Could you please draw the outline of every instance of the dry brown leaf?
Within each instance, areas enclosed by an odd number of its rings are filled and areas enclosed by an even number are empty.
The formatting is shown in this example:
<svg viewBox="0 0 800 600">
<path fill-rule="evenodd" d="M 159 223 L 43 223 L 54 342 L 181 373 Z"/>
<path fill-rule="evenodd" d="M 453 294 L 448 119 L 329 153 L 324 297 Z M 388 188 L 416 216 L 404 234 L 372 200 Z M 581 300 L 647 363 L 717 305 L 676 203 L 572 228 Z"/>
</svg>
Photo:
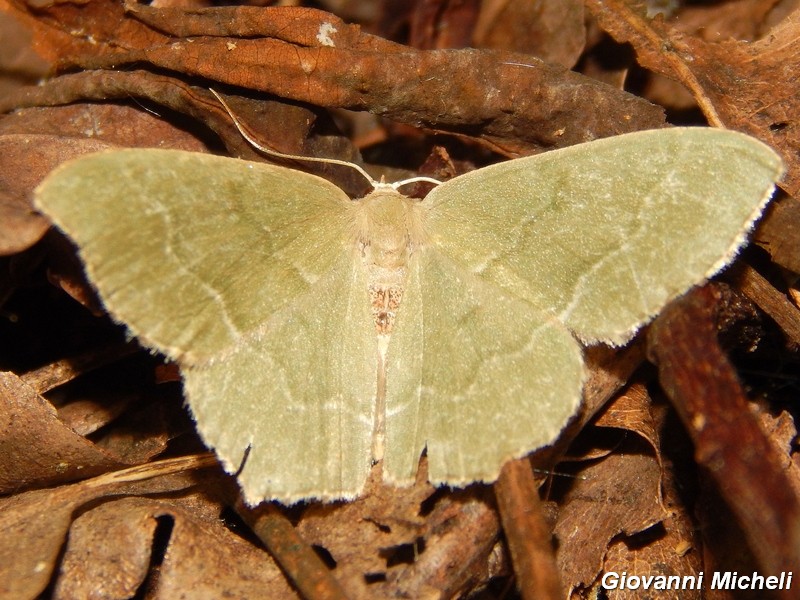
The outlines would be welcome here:
<svg viewBox="0 0 800 600">
<path fill-rule="evenodd" d="M 10 599 L 35 598 L 44 590 L 59 567 L 59 556 L 77 509 L 102 497 L 120 494 L 141 494 L 170 492 L 191 487 L 198 481 L 186 469 L 211 466 L 216 462 L 209 458 L 184 457 L 180 459 L 118 471 L 80 482 L 51 489 L 18 493 L 0 500 L 0 597 Z"/>
<path fill-rule="evenodd" d="M 658 433 L 656 429 L 656 424 L 650 411 L 650 399 L 645 386 L 640 383 L 635 383 L 616 397 L 613 402 L 609 403 L 593 424 L 599 427 L 612 427 L 636 433 L 649 443 L 660 462 L 660 446 Z"/>
<path fill-rule="evenodd" d="M 556 2 L 519 2 L 512 0 L 493 0 L 483 3 L 473 37 L 474 46 L 501 49 L 535 56 L 549 63 L 559 64 L 567 68 L 575 66 L 585 46 L 586 32 L 584 21 L 584 9 L 582 0 L 563 0 Z"/>
<path fill-rule="evenodd" d="M 770 17 L 781 0 L 727 0 L 722 7 L 718 5 L 701 3 L 688 5 L 681 10 L 676 20 L 671 23 L 680 30 L 709 42 L 714 42 L 729 38 L 740 40 L 755 40 L 763 36 L 771 27 Z M 791 3 L 783 2 L 787 9 L 791 10 Z"/>
<path fill-rule="evenodd" d="M 391 597 L 399 591 L 409 597 L 424 597 L 436 590 L 445 595 L 470 589 L 488 569 L 488 559 L 499 531 L 498 518 L 484 489 L 465 490 L 440 498 L 432 506 L 434 489 L 424 481 L 426 470 L 422 468 L 416 484 L 399 495 L 396 489 L 379 482 L 374 471 L 366 495 L 353 502 L 330 506 L 311 504 L 303 513 L 297 527 L 306 542 L 324 549 L 336 563 L 335 574 L 351 598 Z"/>
<path fill-rule="evenodd" d="M 685 35 L 659 20 L 648 20 L 626 0 L 587 0 L 587 6 L 604 29 L 620 42 L 627 42 L 632 45 L 642 66 L 679 81 L 690 90 L 710 124 L 740 130 L 763 140 L 781 153 L 789 168 L 783 182 L 783 188 L 795 197 L 800 190 L 800 125 L 797 121 L 800 99 L 797 93 L 796 73 L 800 70 L 800 47 L 796 42 L 800 33 L 800 9 L 796 10 L 770 31 L 766 37 L 753 43 L 731 40 L 708 42 L 699 38 Z"/>
<path fill-rule="evenodd" d="M 633 536 L 621 536 L 610 544 L 604 559 L 603 572 L 627 573 L 635 576 L 664 575 L 692 576 L 704 571 L 702 538 L 694 520 L 695 482 L 687 474 L 691 469 L 691 446 L 684 433 L 672 426 L 675 417 L 669 406 L 660 401 L 649 406 L 648 414 L 656 432 L 665 432 L 666 437 L 658 440 L 662 476 L 661 485 L 667 516 L 658 525 Z M 704 590 L 690 589 L 650 592 L 671 600 L 700 600 L 708 590 L 706 585 Z M 608 598 L 616 600 L 642 598 L 644 590 L 603 590 Z M 601 579 L 597 579 L 589 588 L 588 593 L 600 592 Z"/>
<path fill-rule="evenodd" d="M 558 498 L 561 507 L 555 531 L 559 544 L 558 560 L 562 571 L 562 581 L 570 594 L 576 594 L 579 589 L 598 587 L 601 565 L 608 560 L 607 552 L 614 552 L 614 539 L 634 539 L 643 532 L 668 519 L 669 515 L 661 500 L 661 469 L 660 442 L 656 423 L 650 411 L 650 400 L 645 388 L 640 384 L 634 384 L 610 403 L 600 414 L 594 424 L 599 427 L 618 429 L 637 434 L 639 438 L 624 434 L 611 440 L 608 446 L 583 448 L 580 459 L 575 457 L 575 449 L 571 450 L 572 460 L 594 460 L 593 464 L 581 469 L 563 498 Z M 589 429 L 582 434 L 583 439 L 592 440 Z"/>
<path fill-rule="evenodd" d="M 35 88 L 24 88 L 17 97 L 22 105 L 56 105 L 87 100 L 106 101 L 113 99 L 128 101 L 135 98 L 140 107 L 145 103 L 155 106 L 145 112 L 113 105 L 105 112 L 94 113 L 94 104 L 52 108 L 36 113 L 22 110 L 26 118 L 15 121 L 16 131 L 32 132 L 58 130 L 78 136 L 98 130 L 106 137 L 113 136 L 112 141 L 130 146 L 176 148 L 201 152 L 207 147 L 196 138 L 204 132 L 197 132 L 192 136 L 157 115 L 155 111 L 164 108 L 190 117 L 205 125 L 219 136 L 231 155 L 252 160 L 264 160 L 264 155 L 258 152 L 243 138 L 217 100 L 205 89 L 197 89 L 180 80 L 138 70 L 127 71 L 91 71 L 65 75 Z M 227 96 L 227 101 L 252 133 L 266 145 L 281 152 L 303 156 L 326 156 L 359 162 L 360 158 L 350 142 L 336 132 L 336 128 L 328 114 L 289 103 L 265 100 L 256 101 L 243 96 Z M 341 187 L 356 196 L 365 189 L 365 181 L 351 170 L 318 163 L 289 163 L 292 166 L 333 179 Z M 79 130 L 84 113 L 90 121 Z M 0 131 L 9 123 L 0 121 Z M 126 116 L 125 111 L 138 114 Z"/>
<path fill-rule="evenodd" d="M 0 51 L 0 96 L 5 95 L 23 83 L 30 85 L 35 83 L 47 75 L 49 65 L 31 48 L 31 37 L 29 31 L 17 20 L 0 11 L 0 37 L 3 41 Z"/>
<path fill-rule="evenodd" d="M 87 69 L 120 68 L 135 63 L 206 78 L 213 82 L 236 85 L 320 106 L 365 110 L 402 122 L 462 134 L 474 134 L 478 126 L 483 140 L 509 155 L 565 145 L 636 129 L 662 126 L 664 117 L 659 108 L 590 79 L 521 54 L 470 50 L 417 51 L 364 34 L 326 13 L 306 9 L 288 10 L 219 9 L 187 13 L 178 9 L 160 10 L 138 5 L 134 16 L 176 36 L 192 34 L 191 42 L 171 40 L 144 44 L 135 27 L 122 29 L 120 35 L 131 34 L 115 47 L 99 42 L 92 50 L 76 49 L 59 53 L 64 62 Z M 46 26 L 38 22 L 42 39 L 46 38 Z M 94 35 L 86 22 L 83 35 Z M 45 102 L 41 90 L 36 101 Z"/>
<path fill-rule="evenodd" d="M 203 148 L 196 138 L 188 135 L 166 121 L 144 112 L 126 106 L 83 104 L 75 106 L 24 110 L 0 122 L 0 153 L 3 157 L 3 168 L 0 172 L 0 255 L 19 252 L 37 242 L 49 228 L 49 223 L 33 211 L 30 203 L 31 192 L 45 176 L 63 161 L 85 154 L 113 147 L 115 143 L 144 147 L 153 146 L 179 147 L 197 152 Z"/>
<path fill-rule="evenodd" d="M 775 448 L 779 455 L 786 458 L 784 466 L 789 483 L 796 496 L 800 497 L 800 468 L 792 459 L 794 454 L 795 442 L 798 438 L 797 426 L 793 417 L 787 410 L 781 410 L 776 416 L 765 409 L 760 409 L 755 412 L 770 442 Z"/>
<path fill-rule="evenodd" d="M 191 135 L 182 128 L 143 106 L 128 106 L 109 103 L 80 103 L 67 106 L 58 106 L 17 110 L 11 118 L 0 121 L 0 134 L 32 134 L 80 140 L 87 144 L 96 143 L 105 143 L 109 145 L 124 145 L 132 147 L 168 147 L 200 152 L 206 147 L 195 135 Z M 65 147 L 62 160 L 70 159 L 71 153 Z M 53 145 L 57 140 L 43 140 L 40 145 Z"/>
<path fill-rule="evenodd" d="M 639 539 L 627 540 L 620 539 L 612 543 L 605 558 L 603 572 L 624 573 L 643 578 L 654 576 L 662 576 L 697 577 L 702 571 L 700 556 L 696 549 L 691 553 L 691 546 L 685 547 L 686 539 L 681 532 L 675 532 L 670 526 L 670 520 L 666 519 L 664 525 L 664 530 L 655 532 L 650 540 L 646 534 Z M 700 600 L 704 598 L 703 588 L 694 588 L 688 586 L 666 591 L 649 590 L 649 594 L 657 594 L 659 599 L 668 600 Z M 640 600 L 645 592 L 641 589 L 623 589 L 603 592 L 609 600 Z M 594 590 L 599 592 L 602 586 L 594 585 Z"/>
<path fill-rule="evenodd" d="M 203 518 L 195 503 L 186 510 L 177 502 L 134 497 L 108 501 L 81 514 L 70 526 L 69 537 L 54 594 L 57 599 L 100 597 L 128 598 L 135 595 L 150 574 L 152 560 L 159 562 L 159 576 L 147 584 L 147 591 L 153 598 L 174 598 L 184 596 L 199 600 L 224 598 L 247 600 L 258 597 L 273 598 L 297 598 L 275 564 L 266 553 L 234 534 L 216 519 Z"/>
<path fill-rule="evenodd" d="M 753 241 L 768 251 L 772 260 L 777 264 L 795 273 L 800 273 L 800 220 L 800 201 L 791 197 L 784 197 L 772 202 L 767 213 L 754 234 Z"/>
<path fill-rule="evenodd" d="M 428 594 L 453 597 L 466 596 L 472 591 L 483 587 L 492 574 L 492 563 L 500 530 L 497 514 L 487 497 L 476 487 L 475 493 L 454 494 L 439 501 L 433 511 L 423 515 L 426 521 L 422 537 L 426 551 L 417 555 L 414 563 L 400 563 L 391 568 L 387 574 L 386 596 L 397 594 L 412 598 L 421 598 Z M 398 551 L 405 547 L 394 547 Z"/>
<path fill-rule="evenodd" d="M 39 58 L 47 62 L 51 68 L 63 57 L 77 54 L 102 52 L 107 45 L 115 45 L 118 40 L 125 40 L 127 44 L 146 45 L 164 41 L 166 37 L 134 20 L 126 18 L 122 3 L 104 1 L 72 3 L 34 1 L 27 5 L 9 0 L 0 0 L 0 12 L 22 26 L 30 37 L 32 46 Z"/>
<path fill-rule="evenodd" d="M 592 585 L 599 573 L 606 553 L 611 541 L 621 535 L 630 536 L 637 534 L 663 521 L 668 515 L 662 503 L 660 487 L 661 477 L 660 465 L 646 445 L 635 438 L 628 438 L 618 447 L 616 452 L 579 471 L 579 478 L 575 479 L 563 498 L 559 498 L 560 511 L 554 532 L 558 542 L 557 560 L 562 572 L 562 581 L 567 591 Z"/>
<path fill-rule="evenodd" d="M 46 486 L 80 479 L 124 466 L 124 459 L 108 452 L 75 432 L 60 420 L 54 407 L 12 373 L 2 372 L 0 376 L 0 422 L 2 426 L 0 433 L 0 493 L 17 492 L 32 486 Z"/>
<path fill-rule="evenodd" d="M 398 5 L 405 4 L 404 8 L 409 29 L 407 44 L 413 48 L 426 49 L 463 48 L 471 45 L 471 32 L 478 17 L 478 13 L 481 9 L 480 0 L 463 0 L 456 2 L 428 2 L 410 3 L 398 3 Z"/>
<path fill-rule="evenodd" d="M 95 398 L 81 398 L 59 408 L 58 414 L 60 419 L 79 435 L 86 436 L 98 430 L 116 419 L 126 411 L 136 399 L 135 396 L 129 395 L 114 396 L 110 394 L 104 396 L 102 402 L 98 402 Z"/>
<path fill-rule="evenodd" d="M 100 141 L 90 140 L 73 140 L 51 136 L 16 134 L 0 135 L 0 153 L 3 157 L 3 168 L 0 172 L 0 255 L 17 253 L 31 246 L 39 240 L 49 228 L 48 221 L 31 210 L 30 201 L 30 191 L 51 171 L 62 161 L 64 155 L 78 156 L 85 153 L 98 151 L 109 146 Z"/>
</svg>

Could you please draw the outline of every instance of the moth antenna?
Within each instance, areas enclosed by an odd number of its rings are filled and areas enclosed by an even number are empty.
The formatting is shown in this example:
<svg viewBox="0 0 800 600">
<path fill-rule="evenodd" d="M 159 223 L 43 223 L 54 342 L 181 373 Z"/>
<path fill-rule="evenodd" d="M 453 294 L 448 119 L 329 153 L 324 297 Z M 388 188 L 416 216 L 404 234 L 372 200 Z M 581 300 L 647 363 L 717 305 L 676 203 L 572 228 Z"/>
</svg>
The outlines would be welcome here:
<svg viewBox="0 0 800 600">
<path fill-rule="evenodd" d="M 317 157 L 310 157 L 283 153 L 264 146 L 246 131 L 243 125 L 220 94 L 210 87 L 210 92 L 214 95 L 223 107 L 242 136 L 248 143 L 262 153 L 279 158 L 323 163 L 349 167 L 361 174 L 370 184 L 374 189 L 385 188 L 389 187 L 396 190 L 400 187 L 414 182 L 426 182 L 439 185 L 441 181 L 428 177 L 423 176 L 410 178 L 389 184 L 374 179 L 360 166 L 351 162 L 337 159 Z"/>
<path fill-rule="evenodd" d="M 389 184 L 391 188 L 395 189 L 395 190 L 402 186 L 413 183 L 422 182 L 433 183 L 431 184 L 439 185 L 443 182 L 434 178 L 429 177 L 425 176 L 417 176 Z"/>
<path fill-rule="evenodd" d="M 262 153 L 279 158 L 323 163 L 327 164 L 338 165 L 352 168 L 362 175 L 370 184 L 374 188 L 387 187 L 387 184 L 382 184 L 373 179 L 364 169 L 357 164 L 342 160 L 329 158 L 313 157 L 303 156 L 284 153 L 274 150 L 265 146 L 260 143 L 244 129 L 243 125 L 233 112 L 222 96 L 213 89 L 209 88 L 209 90 L 218 100 L 230 117 L 239 132 L 248 143 Z"/>
</svg>

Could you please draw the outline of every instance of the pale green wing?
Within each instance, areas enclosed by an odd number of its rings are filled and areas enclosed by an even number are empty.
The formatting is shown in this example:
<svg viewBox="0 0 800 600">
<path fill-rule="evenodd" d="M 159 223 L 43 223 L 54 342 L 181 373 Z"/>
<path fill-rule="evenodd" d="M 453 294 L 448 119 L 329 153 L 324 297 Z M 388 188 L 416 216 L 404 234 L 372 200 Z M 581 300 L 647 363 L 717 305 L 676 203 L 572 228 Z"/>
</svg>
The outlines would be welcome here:
<svg viewBox="0 0 800 600">
<path fill-rule="evenodd" d="M 329 270 L 346 243 L 349 198 L 339 188 L 321 178 L 284 168 L 197 153 L 152 149 L 103 152 L 68 162 L 49 175 L 36 191 L 36 206 L 76 242 L 88 274 L 109 311 L 145 343 L 183 362 L 202 362 L 234 344 L 295 297 L 307 291 L 314 281 Z"/>
<path fill-rule="evenodd" d="M 400 484 L 412 483 L 422 449 L 427 448 L 430 481 L 456 485 L 495 480 L 503 463 L 552 442 L 575 412 L 581 398 L 583 363 L 580 347 L 567 329 L 559 322 L 536 311 L 530 304 L 469 272 L 434 248 L 419 251 L 410 262 L 406 289 L 388 349 L 384 470 L 387 479 Z"/>
<path fill-rule="evenodd" d="M 189 403 L 205 441 L 214 447 L 230 473 L 240 469 L 247 447 L 251 448 L 239 479 L 248 503 L 268 498 L 290 502 L 305 498 L 353 498 L 362 488 L 369 468 L 377 374 L 377 344 L 363 267 L 351 244 L 351 203 L 340 189 L 319 178 L 288 169 L 195 153 L 155 150 L 133 150 L 97 154 L 66 164 L 49 176 L 37 191 L 36 205 L 77 243 L 88 274 L 109 310 L 144 342 L 181 361 Z"/>
<path fill-rule="evenodd" d="M 434 189 L 425 200 L 432 243 L 445 252 L 467 272 L 479 275 L 558 317 L 583 340 L 622 344 L 670 299 L 712 275 L 730 261 L 769 198 L 782 170 L 781 159 L 767 145 L 741 133 L 705 128 L 676 128 L 632 133 L 498 164 L 460 176 Z"/>
<path fill-rule="evenodd" d="M 349 256 L 343 254 L 331 270 L 304 294 L 270 317 L 263 334 L 250 337 L 230 353 L 222 356 L 210 365 L 183 370 L 188 401 L 205 441 L 213 447 L 229 472 L 236 472 L 242 464 L 246 448 L 250 450 L 238 477 L 248 503 L 254 504 L 266 498 L 289 503 L 311 498 L 329 500 L 354 498 L 361 492 L 370 469 L 378 359 L 374 322 L 370 313 L 364 270 Z"/>
</svg>

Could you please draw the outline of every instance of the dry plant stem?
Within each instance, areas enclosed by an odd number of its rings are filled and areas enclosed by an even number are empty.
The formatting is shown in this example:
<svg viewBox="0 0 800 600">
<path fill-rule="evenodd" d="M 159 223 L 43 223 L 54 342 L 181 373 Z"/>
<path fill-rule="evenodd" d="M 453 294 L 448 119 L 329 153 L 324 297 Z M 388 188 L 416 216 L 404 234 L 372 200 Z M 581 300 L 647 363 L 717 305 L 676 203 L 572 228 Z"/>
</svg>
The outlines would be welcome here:
<svg viewBox="0 0 800 600">
<path fill-rule="evenodd" d="M 132 355 L 141 349 L 135 342 L 129 342 L 124 344 L 116 344 L 102 347 L 98 349 L 93 349 L 78 356 L 60 360 L 22 374 L 20 378 L 38 392 L 42 394 L 68 382 L 90 371 L 120 360 Z"/>
<path fill-rule="evenodd" d="M 259 538 L 305 600 L 344 600 L 348 598 L 341 586 L 319 557 L 298 534 L 288 519 L 273 504 L 266 504 L 253 511 L 239 504 L 235 507 L 238 514 L 244 519 Z"/>
<path fill-rule="evenodd" d="M 708 284 L 672 303 L 651 327 L 648 339 L 650 356 L 658 366 L 661 385 L 670 398 L 694 443 L 696 460 L 710 474 L 739 521 L 753 551 L 764 571 L 774 574 L 800 569 L 800 501 L 793 492 L 782 463 L 789 459 L 779 456 L 761 428 L 750 407 L 733 368 L 719 346 L 716 336 L 715 317 L 718 291 Z M 784 590 L 778 598 L 796 597 L 793 590 Z"/>
<path fill-rule="evenodd" d="M 795 346 L 800 346 L 800 311 L 781 293 L 777 290 L 757 271 L 745 263 L 741 263 L 734 274 L 734 279 L 740 290 L 754 302 L 775 321 Z"/>
<path fill-rule="evenodd" d="M 114 471 L 98 476 L 75 485 L 82 485 L 88 488 L 102 489 L 108 486 L 146 480 L 192 469 L 198 469 L 214 467 L 218 465 L 216 457 L 211 453 L 188 455 L 169 459 L 165 459 Z"/>
<path fill-rule="evenodd" d="M 552 545 L 552 530 L 545 519 L 530 464 L 527 459 L 519 459 L 506 463 L 495 486 L 495 491 L 504 531 L 511 555 L 516 576 L 518 589 L 525 600 L 560 600 L 563 595 Z"/>
</svg>

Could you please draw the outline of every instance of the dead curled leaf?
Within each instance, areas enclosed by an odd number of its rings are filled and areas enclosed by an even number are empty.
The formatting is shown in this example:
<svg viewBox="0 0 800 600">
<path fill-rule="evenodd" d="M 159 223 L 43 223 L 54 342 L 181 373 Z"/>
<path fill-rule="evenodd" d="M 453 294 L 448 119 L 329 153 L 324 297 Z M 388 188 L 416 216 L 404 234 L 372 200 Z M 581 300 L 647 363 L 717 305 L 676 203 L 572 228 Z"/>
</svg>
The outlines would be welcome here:
<svg viewBox="0 0 800 600">
<path fill-rule="evenodd" d="M 85 511 L 72 524 L 61 568 L 66 575 L 60 578 L 54 594 L 54 598 L 79 598 L 102 594 L 112 597 L 131 597 L 142 586 L 149 574 L 153 551 L 157 548 L 154 538 L 168 532 L 169 541 L 160 558 L 159 577 L 147 588 L 156 597 L 168 598 L 188 594 L 193 598 L 229 598 L 245 600 L 256 597 L 297 598 L 278 568 L 267 555 L 243 539 L 231 535 L 214 514 L 204 516 L 193 503 L 161 502 L 155 499 L 130 497 L 111 501 Z M 197 503 L 209 502 L 198 497 Z"/>
<path fill-rule="evenodd" d="M 4 168 L 0 174 L 0 219 L 4 224 L 0 230 L 0 255 L 9 255 L 19 252 L 32 245 L 41 238 L 49 227 L 49 223 L 41 216 L 30 211 L 29 193 L 49 172 L 62 162 L 65 154 L 76 156 L 82 153 L 95 152 L 107 146 L 100 142 L 92 140 L 70 140 L 54 136 L 47 139 L 43 136 L 19 134 L 7 134 L 0 138 L 0 153 L 4 158 Z M 66 146 L 81 147 L 71 152 Z"/>
<path fill-rule="evenodd" d="M 4 456 L 0 465 L 0 493 L 7 493 L 35 485 L 54 485 L 90 476 L 123 466 L 123 460 L 104 451 L 65 425 L 59 418 L 54 407 L 12 373 L 0 373 L 0 410 L 2 427 L 0 453 Z M 38 448 L 35 454 L 29 453 L 28 448 Z"/>
<path fill-rule="evenodd" d="M 198 598 L 220 598 L 220 583 L 229 597 L 250 598 L 260 592 L 273 592 L 276 597 L 291 597 L 290 590 L 278 570 L 266 556 L 221 526 L 218 519 L 219 505 L 209 505 L 208 499 L 186 495 L 180 502 L 131 497 L 114 500 L 116 495 L 162 494 L 191 488 L 198 482 L 187 469 L 212 466 L 216 460 L 207 457 L 186 457 L 112 473 L 52 490 L 34 490 L 0 500 L 0 530 L 6 534 L 0 547 L 0 598 L 34 598 L 44 590 L 59 565 L 62 572 L 54 593 L 55 598 L 90 597 L 102 593 L 117 597 L 131 597 L 150 574 L 154 552 L 160 551 L 153 538 L 158 528 L 167 530 L 168 545 L 162 550 L 160 573 L 154 592 L 157 597 L 174 597 L 177 590 L 193 589 Z M 220 573 L 237 573 L 237 585 L 230 585 Z M 69 533 L 69 541 L 63 558 L 58 558 Z"/>
<path fill-rule="evenodd" d="M 419 51 L 373 38 L 335 21 L 329 15 L 306 9 L 261 11 L 242 8 L 191 12 L 186 27 L 169 24 L 182 21 L 172 12 L 138 6 L 134 16 L 178 36 L 190 32 L 191 39 L 161 37 L 158 43 L 152 43 L 153 36 L 136 35 L 116 45 L 103 44 L 47 53 L 60 59 L 62 67 L 75 66 L 85 69 L 121 68 L 131 64 L 146 64 L 178 73 L 201 76 L 215 82 L 244 87 L 319 106 L 364 110 L 401 122 L 457 133 L 469 133 L 479 124 L 481 138 L 509 155 L 536 148 L 558 147 L 639 128 L 656 127 L 664 123 L 660 109 L 623 92 L 526 55 L 472 50 Z M 336 28 L 333 45 L 318 42 L 317 36 L 323 29 Z M 38 23 L 37 32 L 46 40 L 48 28 Z M 85 31 L 86 35 L 103 41 L 106 34 Z M 607 114 L 619 115 L 620 119 L 608 120 Z M 220 25 L 235 22 L 235 29 Z"/>
<path fill-rule="evenodd" d="M 661 474 L 658 462 L 641 450 L 641 441 L 631 441 L 620 446 L 618 451 L 592 466 L 581 471 L 581 479 L 575 482 L 560 502 L 561 506 L 554 533 L 559 541 L 558 561 L 564 584 L 570 591 L 592 585 L 600 572 L 605 551 L 613 539 L 623 536 L 630 538 L 662 522 L 668 516 L 661 502 L 660 486 Z"/>
<path fill-rule="evenodd" d="M 206 88 L 220 89 L 256 136 L 283 152 L 361 160 L 353 140 L 364 123 L 342 109 L 368 111 L 394 123 L 371 119 L 364 139 L 387 139 L 388 161 L 411 172 L 430 154 L 431 134 L 454 155 L 476 164 L 487 160 L 485 148 L 512 156 L 628 131 L 664 126 L 663 107 L 534 56 L 582 68 L 581 53 L 597 52 L 598 31 L 587 37 L 580 3 L 479 3 L 388 6 L 383 17 L 359 27 L 329 13 L 300 7 L 165 8 L 100 0 L 82 3 L 24 3 L 0 0 L 0 16 L 12 17 L 58 75 L 39 87 L 18 87 L 0 99 L 0 109 L 18 111 L 1 119 L 0 249 L 11 257 L 40 240 L 47 226 L 28 204 L 32 188 L 56 163 L 104 145 L 179 147 L 203 152 L 223 144 L 232 155 L 256 158 Z M 511 581 L 509 555 L 521 547 L 529 555 L 515 558 L 518 578 L 526 559 L 553 556 L 547 529 L 534 549 L 515 545 L 515 533 L 551 523 L 556 547 L 553 572 L 572 599 L 598 591 L 602 570 L 691 574 L 725 563 L 734 545 L 749 544 L 754 554 L 745 568 L 798 569 L 796 470 L 780 474 L 780 466 L 798 458 L 788 442 L 797 431 L 788 416 L 768 433 L 750 417 L 741 385 L 719 393 L 733 375 L 710 330 L 680 329 L 680 312 L 659 322 L 649 344 L 666 389 L 694 440 L 697 463 L 710 472 L 743 529 L 725 547 L 706 534 L 719 528 L 704 473 L 698 486 L 692 450 L 671 413 L 634 373 L 642 359 L 643 339 L 618 352 L 589 348 L 595 367 L 586 385 L 584 410 L 558 443 L 535 456 L 537 466 L 551 470 L 572 441 L 572 462 L 562 462 L 541 492 L 548 499 L 528 523 L 525 509 L 504 512 L 505 541 L 493 496 L 481 485 L 464 491 L 433 490 L 423 481 L 403 492 L 377 485 L 355 503 L 274 509 L 305 552 L 317 553 L 339 589 L 350 598 L 462 596 Z M 295 578 L 293 589 L 255 539 L 247 513 L 234 514 L 230 480 L 189 472 L 133 483 L 113 477 L 166 451 L 194 452 L 199 442 L 182 434 L 189 429 L 177 390 L 156 397 L 122 393 L 83 397 L 62 383 L 98 377 L 99 344 L 91 340 L 86 360 L 65 350 L 49 370 L 50 353 L 0 379 L 0 483 L 6 496 L 0 502 L 0 598 L 34 598 L 48 588 L 54 597 L 86 597 L 95 592 L 123 598 L 147 592 L 156 597 L 287 597 L 304 588 Z M 685 84 L 708 119 L 758 136 L 781 151 L 790 167 L 784 190 L 798 192 L 797 96 L 792 79 L 798 70 L 797 11 L 756 42 L 709 41 L 679 28 L 679 23 L 645 19 L 622 0 L 587 0 L 586 5 L 604 31 L 632 46 L 641 66 Z M 797 343 L 797 313 L 778 278 L 760 275 L 747 266 L 732 281 L 778 323 L 780 332 L 767 323 L 737 349 L 745 362 L 764 344 L 779 357 L 768 364 L 796 363 L 796 355 L 776 340 L 781 335 Z M 798 202 L 789 198 L 776 201 L 755 237 L 776 264 L 798 273 Z M 34 337 L 28 323 L 42 317 L 13 296 L 47 285 L 37 261 L 12 286 L 0 280 L 0 298 L 10 297 L 18 339 Z M 730 4 L 696 8 L 691 21 L 701 27 L 713 17 L 723 31 L 741 21 Z M 78 299 L 88 297 L 75 273 L 49 259 L 51 274 Z M 316 170 L 356 196 L 363 183 L 331 166 Z M 744 435 L 768 465 L 742 464 L 741 440 Z M 408 23 L 413 47 L 377 36 L 401 30 L 396 23 Z M 527 595 L 544 579 L 534 571 L 518 587 Z M 494 50 L 447 47 L 471 39 Z M 0 364 L 9 363 L 18 346 L 11 344 L 0 353 Z M 630 65 L 613 64 L 606 70 L 619 80 Z M 675 371 L 675 365 L 703 366 L 703 374 Z M 771 390 L 764 395 L 776 406 L 787 392 Z M 286 551 L 271 549 L 286 574 Z M 765 21 L 770 12 L 764 3 L 751 14 Z M 70 251 L 50 243 L 50 255 Z M 299 578 L 309 565 L 301 552 Z"/>
<path fill-rule="evenodd" d="M 770 31 L 768 36 L 755 42 L 728 40 L 709 42 L 695 36 L 685 35 L 660 20 L 647 20 L 624 0 L 588 0 L 587 5 L 604 29 L 618 41 L 632 43 L 642 66 L 679 81 L 690 90 L 710 124 L 743 131 L 761 139 L 780 152 L 790 168 L 783 182 L 784 189 L 796 197 L 800 188 L 798 157 L 800 148 L 800 127 L 796 121 L 800 106 L 796 86 L 796 75 L 800 60 L 800 50 L 796 42 L 800 29 L 800 13 L 795 11 Z"/>
</svg>

